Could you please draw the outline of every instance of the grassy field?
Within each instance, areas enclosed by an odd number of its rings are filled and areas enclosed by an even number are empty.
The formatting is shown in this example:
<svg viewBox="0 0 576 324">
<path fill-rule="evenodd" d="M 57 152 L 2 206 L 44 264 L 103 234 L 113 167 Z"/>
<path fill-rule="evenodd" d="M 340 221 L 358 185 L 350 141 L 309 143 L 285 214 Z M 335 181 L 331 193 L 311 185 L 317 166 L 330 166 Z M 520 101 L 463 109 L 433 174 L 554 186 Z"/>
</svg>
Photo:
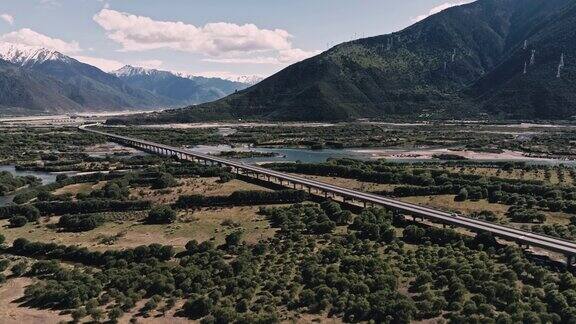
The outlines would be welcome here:
<svg viewBox="0 0 576 324">
<path fill-rule="evenodd" d="M 173 246 L 177 248 L 183 248 L 188 241 L 194 239 L 200 242 L 212 239 L 217 245 L 223 243 L 226 235 L 237 228 L 244 229 L 244 239 L 250 243 L 254 243 L 261 239 L 273 236 L 275 232 L 264 217 L 258 214 L 259 206 L 252 206 L 248 207 L 214 208 L 206 208 L 195 211 L 179 211 L 179 221 L 169 225 L 152 225 L 141 222 L 146 216 L 146 212 L 114 213 L 115 221 L 110 221 L 93 230 L 79 233 L 63 232 L 50 228 L 46 225 L 58 222 L 58 217 L 52 217 L 47 223 L 45 218 L 38 224 L 31 223 L 19 228 L 7 228 L 8 220 L 0 220 L 0 227 L 3 227 L 3 234 L 9 243 L 20 237 L 33 241 L 49 242 L 67 245 L 80 245 L 96 250 L 121 249 L 156 243 Z M 104 243 L 109 239 L 112 244 Z M 116 237 L 115 241 L 111 237 Z"/>
<path fill-rule="evenodd" d="M 458 211 L 465 215 L 485 210 L 494 212 L 497 216 L 504 217 L 504 215 L 508 209 L 508 206 L 499 204 L 490 204 L 487 200 L 458 202 L 454 201 L 454 195 L 436 195 L 434 196 L 424 196 L 406 197 L 400 198 L 400 200 L 425 206 L 433 207 L 448 211 Z"/>
<path fill-rule="evenodd" d="M 79 193 L 90 193 L 91 191 L 101 189 L 106 183 L 106 181 L 101 181 L 95 184 L 93 183 L 83 183 L 75 184 L 63 187 L 58 189 L 54 191 L 53 192 L 54 195 L 61 195 L 68 194 L 75 195 Z"/>
<path fill-rule="evenodd" d="M 507 220 L 505 215 L 508 210 L 509 206 L 495 203 L 490 203 L 485 199 L 477 201 L 472 201 L 468 200 L 463 202 L 458 202 L 454 201 L 454 195 L 436 195 L 434 196 L 424 196 L 406 197 L 400 198 L 400 200 L 421 205 L 440 209 L 442 210 L 459 212 L 464 215 L 468 215 L 476 212 L 487 211 L 491 211 L 497 215 L 500 220 Z M 559 212 L 552 212 L 545 211 L 543 212 L 547 217 L 546 224 L 569 224 L 569 219 L 572 215 Z M 517 223 L 518 225 L 522 225 L 521 223 Z"/>
<path fill-rule="evenodd" d="M 139 199 L 145 199 L 150 200 L 156 203 L 161 203 L 165 204 L 175 202 L 179 196 L 184 195 L 200 194 L 207 196 L 227 196 L 236 191 L 249 190 L 256 190 L 269 191 L 270 189 L 239 180 L 232 180 L 225 183 L 220 183 L 218 178 L 191 178 L 187 179 L 179 179 L 179 186 L 164 190 L 156 190 L 148 188 L 135 188 L 131 189 L 131 197 Z"/>
<path fill-rule="evenodd" d="M 372 191 L 392 191 L 400 185 L 390 184 L 382 184 L 363 182 L 358 180 L 335 177 L 319 176 L 308 175 L 298 174 L 298 176 L 327 183 L 334 185 L 340 186 L 345 188 L 363 191 L 369 192 Z"/>
<path fill-rule="evenodd" d="M 551 169 L 549 178 L 546 177 L 546 172 L 541 169 L 537 170 L 525 171 L 519 169 L 515 169 L 507 171 L 498 168 L 478 167 L 444 167 L 447 171 L 455 173 L 471 174 L 476 175 L 509 179 L 534 180 L 542 181 L 557 185 L 571 185 L 574 183 L 569 171 L 561 169 Z"/>
</svg>

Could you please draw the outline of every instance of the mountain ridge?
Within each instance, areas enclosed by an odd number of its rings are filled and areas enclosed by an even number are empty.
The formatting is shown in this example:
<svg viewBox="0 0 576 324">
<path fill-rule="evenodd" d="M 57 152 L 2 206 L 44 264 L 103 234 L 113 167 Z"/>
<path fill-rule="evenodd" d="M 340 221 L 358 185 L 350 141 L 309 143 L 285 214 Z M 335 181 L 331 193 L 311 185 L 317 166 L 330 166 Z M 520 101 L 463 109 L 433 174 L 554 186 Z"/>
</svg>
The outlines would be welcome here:
<svg viewBox="0 0 576 324">
<path fill-rule="evenodd" d="M 145 116 L 137 116 L 129 119 L 136 122 L 183 121 L 248 118 L 258 119 L 320 121 L 327 120 L 347 120 L 361 118 L 401 117 L 442 118 L 478 117 L 488 113 L 494 116 L 521 118 L 524 110 L 527 118 L 566 118 L 575 114 L 576 104 L 568 90 L 561 92 L 551 87 L 544 87 L 547 94 L 543 102 L 509 95 L 514 92 L 535 92 L 531 96 L 536 98 L 541 85 L 527 77 L 526 82 L 517 84 L 526 89 L 510 89 L 499 97 L 493 97 L 501 90 L 480 85 L 492 83 L 489 78 L 501 78 L 507 80 L 503 72 L 508 60 L 516 58 L 525 41 L 536 46 L 538 52 L 548 47 L 556 51 L 563 46 L 572 58 L 576 38 L 570 27 L 575 15 L 569 8 L 575 4 L 570 0 L 480 0 L 473 3 L 450 8 L 395 33 L 356 40 L 338 45 L 319 55 L 295 64 L 249 88 L 212 103 Z M 556 39 L 545 36 L 550 34 L 549 26 L 562 26 L 566 39 L 562 46 L 557 46 Z M 568 64 L 562 81 L 562 87 L 576 92 L 572 67 Z M 556 71 L 545 61 L 536 61 L 532 70 Z M 542 74 L 541 82 L 553 84 L 556 77 Z M 549 111 L 544 114 L 534 106 L 542 104 Z M 509 72 L 520 78 L 517 68 Z M 527 104 L 519 105 L 516 100 L 527 100 Z M 507 81 L 498 87 L 506 89 Z M 562 102 L 568 105 L 568 109 L 562 106 Z M 549 41 L 537 42 L 539 38 Z"/>
<path fill-rule="evenodd" d="M 134 109 L 151 109 L 168 108 L 201 103 L 219 99 L 237 90 L 245 89 L 248 85 L 214 78 L 206 78 L 198 77 L 185 79 L 170 72 L 131 67 L 133 70 L 132 77 L 148 75 L 151 79 L 141 85 L 127 77 L 104 72 L 98 68 L 82 62 L 56 51 L 40 47 L 0 42 L 0 59 L 4 67 L 0 70 L 0 108 L 0 114 L 8 114 L 69 113 L 89 111 L 114 111 Z"/>
<path fill-rule="evenodd" d="M 175 100 L 182 105 L 193 105 L 216 100 L 236 91 L 245 89 L 248 85 L 242 83 L 234 82 L 218 78 L 208 78 L 196 76 L 184 77 L 169 71 L 165 71 L 154 69 L 149 69 L 127 65 L 120 69 L 112 72 L 111 73 L 119 78 L 128 85 L 139 88 L 145 89 L 157 95 L 170 98 Z"/>
<path fill-rule="evenodd" d="M 175 102 L 169 98 L 159 97 L 145 90 L 130 87 L 116 77 L 88 64 L 83 63 L 73 58 L 56 51 L 44 48 L 10 43 L 0 43 L 0 58 L 37 75 L 41 74 L 57 81 L 64 89 L 59 94 L 73 101 L 82 107 L 81 111 L 91 110 L 96 111 L 108 110 L 112 111 L 117 110 L 177 106 Z M 50 107 L 54 105 L 47 97 L 43 105 Z"/>
<path fill-rule="evenodd" d="M 84 111 L 83 107 L 65 96 L 67 90 L 64 84 L 47 76 L 23 69 L 7 61 L 0 59 L 0 110 L 3 114 L 20 115 L 31 111 L 37 114 L 42 114 L 52 112 L 65 112 Z M 53 109 L 47 106 L 48 102 L 53 104 Z"/>
</svg>

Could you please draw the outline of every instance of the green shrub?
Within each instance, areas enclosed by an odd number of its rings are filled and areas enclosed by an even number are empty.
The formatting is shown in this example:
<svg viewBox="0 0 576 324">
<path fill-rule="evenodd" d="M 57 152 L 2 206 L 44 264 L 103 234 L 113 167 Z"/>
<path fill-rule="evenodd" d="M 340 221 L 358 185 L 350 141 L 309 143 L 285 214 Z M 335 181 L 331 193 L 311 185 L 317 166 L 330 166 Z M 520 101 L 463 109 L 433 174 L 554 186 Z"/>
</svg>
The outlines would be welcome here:
<svg viewBox="0 0 576 324">
<path fill-rule="evenodd" d="M 176 212 L 172 208 L 168 206 L 158 206 L 153 208 L 153 209 L 149 211 L 147 219 L 146 219 L 148 223 L 153 224 L 167 224 L 172 223 L 176 220 L 177 216 Z"/>
<path fill-rule="evenodd" d="M 10 227 L 15 227 L 13 228 L 22 227 L 26 225 L 28 221 L 26 217 L 18 215 L 11 217 L 9 220 Z"/>
</svg>

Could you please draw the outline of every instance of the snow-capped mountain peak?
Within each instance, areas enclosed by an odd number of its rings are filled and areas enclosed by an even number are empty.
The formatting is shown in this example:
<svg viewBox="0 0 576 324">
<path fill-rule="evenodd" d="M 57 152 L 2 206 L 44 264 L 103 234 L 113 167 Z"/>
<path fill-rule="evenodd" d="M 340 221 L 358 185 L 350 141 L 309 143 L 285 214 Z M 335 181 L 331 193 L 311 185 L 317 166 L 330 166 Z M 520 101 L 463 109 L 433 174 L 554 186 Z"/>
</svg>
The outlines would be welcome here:
<svg viewBox="0 0 576 324">
<path fill-rule="evenodd" d="M 27 66 L 42 63 L 48 61 L 58 61 L 69 62 L 70 58 L 56 51 L 40 47 L 12 43 L 0 42 L 0 59 L 22 66 Z"/>
<path fill-rule="evenodd" d="M 264 79 L 265 78 L 257 75 L 244 75 L 236 77 L 235 77 L 228 80 L 238 82 L 250 85 L 254 85 L 258 83 Z"/>
<path fill-rule="evenodd" d="M 110 72 L 112 74 L 120 78 L 125 77 L 125 78 L 139 76 L 148 76 L 161 77 L 165 77 L 176 76 L 172 72 L 146 68 L 140 67 L 136 67 L 129 65 L 125 65 L 125 66 L 117 70 Z"/>
<path fill-rule="evenodd" d="M 151 74 L 152 70 L 140 67 L 135 67 L 130 65 L 126 65 L 121 68 L 117 70 L 111 72 L 111 74 L 113 74 L 119 77 L 127 77 L 139 75 L 147 75 Z"/>
<path fill-rule="evenodd" d="M 210 76 L 196 75 L 184 72 L 172 72 L 133 66 L 129 65 L 125 65 L 125 66 L 115 71 L 109 73 L 121 78 L 127 78 L 139 76 L 145 76 L 164 77 L 173 76 L 192 80 L 205 79 L 217 79 L 241 83 L 249 85 L 253 85 L 261 81 L 263 78 L 259 76 L 238 76 L 222 77 Z"/>
<path fill-rule="evenodd" d="M 221 75 L 197 75 L 186 72 L 179 72 L 175 74 L 183 78 L 193 79 L 198 78 L 215 78 L 234 82 L 241 83 L 248 85 L 254 85 L 258 83 L 265 78 L 257 75 L 241 75 L 243 76 L 232 75 L 228 76 L 224 75 L 220 76 Z"/>
</svg>

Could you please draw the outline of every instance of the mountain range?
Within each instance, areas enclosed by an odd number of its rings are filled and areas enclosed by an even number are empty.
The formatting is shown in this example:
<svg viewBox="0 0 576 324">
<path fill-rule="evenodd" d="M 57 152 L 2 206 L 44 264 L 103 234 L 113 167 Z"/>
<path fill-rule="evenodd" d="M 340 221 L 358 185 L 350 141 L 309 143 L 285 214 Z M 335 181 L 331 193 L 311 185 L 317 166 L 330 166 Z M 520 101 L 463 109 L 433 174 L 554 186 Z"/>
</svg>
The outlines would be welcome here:
<svg viewBox="0 0 576 324">
<path fill-rule="evenodd" d="M 58 52 L 43 48 L 7 43 L 0 43 L 0 114 L 4 115 L 15 114 L 19 115 L 89 111 L 107 111 L 137 109 L 154 109 L 180 106 L 202 103 L 218 99 L 236 91 L 245 88 L 249 85 L 216 78 L 184 78 L 168 72 L 127 67 L 113 73 L 108 73 Z"/>
<path fill-rule="evenodd" d="M 256 119 L 316 121 L 390 117 L 451 118 L 475 118 L 482 116 L 522 119 L 561 119 L 576 116 L 576 2 L 572 0 L 480 0 L 469 4 L 450 8 L 421 21 L 401 31 L 390 34 L 356 40 L 338 45 L 323 53 L 293 65 L 247 89 L 211 103 L 152 114 L 130 117 L 129 122 L 186 122 L 206 120 L 248 118 Z"/>
<path fill-rule="evenodd" d="M 147 90 L 156 95 L 176 100 L 180 105 L 193 105 L 213 101 L 221 98 L 238 90 L 245 89 L 248 85 L 244 83 L 234 82 L 227 80 L 216 78 L 209 78 L 194 76 L 184 76 L 175 74 L 171 72 L 133 67 L 128 65 L 116 71 L 110 72 L 131 87 Z"/>
</svg>

